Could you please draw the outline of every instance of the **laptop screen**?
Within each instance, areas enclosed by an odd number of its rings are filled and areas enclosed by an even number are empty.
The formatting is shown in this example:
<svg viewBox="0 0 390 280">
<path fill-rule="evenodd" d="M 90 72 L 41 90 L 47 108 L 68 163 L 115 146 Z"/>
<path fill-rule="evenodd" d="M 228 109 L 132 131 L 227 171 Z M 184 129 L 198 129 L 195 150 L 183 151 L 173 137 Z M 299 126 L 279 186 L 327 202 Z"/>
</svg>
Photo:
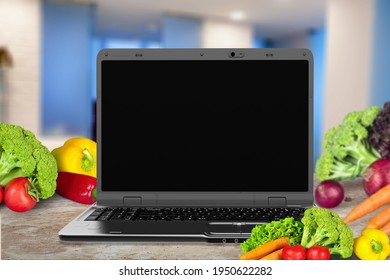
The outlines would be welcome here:
<svg viewBox="0 0 390 280">
<path fill-rule="evenodd" d="M 121 59 L 101 60 L 100 96 L 99 151 L 101 174 L 100 178 L 103 191 L 178 192 L 198 191 L 207 192 L 229 191 L 248 192 L 308 192 L 310 150 L 310 104 L 309 61 L 304 59 Z"/>
</svg>

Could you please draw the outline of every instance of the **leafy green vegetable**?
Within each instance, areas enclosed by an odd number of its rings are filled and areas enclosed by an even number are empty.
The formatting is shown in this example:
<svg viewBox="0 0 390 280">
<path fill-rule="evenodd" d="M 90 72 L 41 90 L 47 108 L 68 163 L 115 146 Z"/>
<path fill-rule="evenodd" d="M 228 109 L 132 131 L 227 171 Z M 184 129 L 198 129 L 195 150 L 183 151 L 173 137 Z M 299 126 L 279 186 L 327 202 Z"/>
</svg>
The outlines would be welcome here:
<svg viewBox="0 0 390 280">
<path fill-rule="evenodd" d="M 316 164 L 316 176 L 319 181 L 322 181 L 330 179 L 337 180 L 352 179 L 361 175 L 362 173 L 371 163 L 380 158 L 380 153 L 368 142 L 368 133 L 372 124 L 381 110 L 379 106 L 373 106 L 364 110 L 351 112 L 346 115 L 342 123 L 328 130 L 323 139 L 322 148 L 322 153 Z"/>
<path fill-rule="evenodd" d="M 328 248 L 331 254 L 335 254 L 339 255 L 343 258 L 349 258 L 353 252 L 354 236 L 350 227 L 342 220 L 338 214 L 327 208 L 313 207 L 306 210 L 302 219 L 301 220 L 304 226 L 301 243 L 306 249 L 316 245 L 319 246 L 324 246 Z"/>
<path fill-rule="evenodd" d="M 390 159 L 390 101 L 384 103 L 383 108 L 376 118 L 371 126 L 368 137 L 370 144 L 374 146 L 379 153 L 381 154 L 382 158 L 386 158 Z"/>
<path fill-rule="evenodd" d="M 241 252 L 245 253 L 269 241 L 274 240 L 281 237 L 288 237 L 289 239 L 290 245 L 295 245 L 299 244 L 303 233 L 303 224 L 299 221 L 292 217 L 288 217 L 277 221 L 272 221 L 268 223 L 257 225 L 252 229 L 251 233 L 251 237 L 246 240 L 240 244 Z"/>
<path fill-rule="evenodd" d="M 49 150 L 40 142 L 32 132 L 16 125 L 3 123 L 0 122 L 0 187 L 4 187 L 13 179 L 19 177 L 24 177 L 29 179 L 38 192 L 38 198 L 46 199 L 50 197 L 55 193 L 56 185 L 56 180 L 58 173 L 56 160 Z"/>
</svg>

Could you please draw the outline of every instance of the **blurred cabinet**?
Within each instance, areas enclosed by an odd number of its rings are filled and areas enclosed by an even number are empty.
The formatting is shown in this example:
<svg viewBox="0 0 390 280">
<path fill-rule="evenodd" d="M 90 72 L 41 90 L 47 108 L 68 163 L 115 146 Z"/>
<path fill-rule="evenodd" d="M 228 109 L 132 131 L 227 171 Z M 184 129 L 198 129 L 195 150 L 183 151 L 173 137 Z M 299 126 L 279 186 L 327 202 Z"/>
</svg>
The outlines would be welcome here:
<svg viewBox="0 0 390 280">
<path fill-rule="evenodd" d="M 0 47 L 0 122 L 7 122 L 8 120 L 8 109 L 9 103 L 8 105 L 9 89 L 9 70 L 12 65 L 12 59 L 10 54 L 8 50 L 4 47 Z"/>
</svg>

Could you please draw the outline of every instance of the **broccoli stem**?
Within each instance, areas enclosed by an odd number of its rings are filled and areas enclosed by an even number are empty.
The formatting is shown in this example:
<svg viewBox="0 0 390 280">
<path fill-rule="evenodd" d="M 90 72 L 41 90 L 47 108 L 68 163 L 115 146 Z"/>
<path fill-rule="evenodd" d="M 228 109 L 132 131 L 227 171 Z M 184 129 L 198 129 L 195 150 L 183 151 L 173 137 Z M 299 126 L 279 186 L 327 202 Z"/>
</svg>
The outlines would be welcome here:
<svg viewBox="0 0 390 280">
<path fill-rule="evenodd" d="M 368 149 L 367 141 L 363 140 L 361 140 L 354 145 L 349 147 L 348 150 L 348 154 L 358 160 L 357 162 L 360 167 L 361 167 L 362 171 L 371 164 L 371 163 L 380 158 L 379 154 L 376 150 L 372 149 Z M 361 172 L 358 174 L 359 176 Z"/>
<path fill-rule="evenodd" d="M 13 169 L 19 166 L 16 166 L 17 158 L 16 160 L 15 156 L 8 153 L 2 152 L 0 148 L 0 178 L 1 178 L 6 175 Z"/>
<path fill-rule="evenodd" d="M 328 179 L 332 179 L 339 180 L 345 179 L 354 178 L 360 174 L 362 170 L 359 165 L 352 165 L 351 163 L 343 161 L 338 160 L 334 162 L 334 163 L 331 167 L 331 171 L 329 177 L 328 175 Z"/>
<path fill-rule="evenodd" d="M 14 154 L 8 153 L 7 153 L 3 151 L 0 155 L 0 186 L 5 186 L 13 179 L 19 177 L 23 177 L 26 175 L 19 166 L 18 163 L 19 163 L 17 159 Z"/>
<path fill-rule="evenodd" d="M 6 186 L 9 182 L 15 178 L 22 177 L 26 177 L 26 175 L 21 168 L 15 168 L 8 172 L 7 174 L 0 177 L 0 186 Z"/>
<path fill-rule="evenodd" d="M 304 233 L 302 237 L 301 242 L 300 244 L 304 246 L 305 248 L 309 248 L 315 245 L 315 242 L 313 238 L 307 234 Z"/>
</svg>

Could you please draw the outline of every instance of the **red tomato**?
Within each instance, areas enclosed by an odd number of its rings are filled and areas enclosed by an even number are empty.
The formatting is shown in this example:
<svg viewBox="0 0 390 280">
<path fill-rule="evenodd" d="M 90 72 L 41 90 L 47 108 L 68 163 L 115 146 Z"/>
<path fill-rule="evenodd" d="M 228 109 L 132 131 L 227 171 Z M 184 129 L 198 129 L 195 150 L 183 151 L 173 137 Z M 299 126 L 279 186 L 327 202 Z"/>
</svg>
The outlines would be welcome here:
<svg viewBox="0 0 390 280">
<path fill-rule="evenodd" d="M 328 249 L 328 248 L 321 246 L 311 246 L 307 251 L 307 259 L 310 260 L 329 260 L 330 258 L 330 253 Z"/>
<path fill-rule="evenodd" d="M 293 246 L 288 245 L 284 247 L 283 246 L 282 255 L 283 260 L 305 260 L 306 258 L 306 249 L 305 247 L 301 245 L 297 245 Z"/>
<path fill-rule="evenodd" d="M 32 198 L 28 192 L 32 185 L 30 181 L 26 178 L 22 177 L 19 177 L 14 179 L 9 182 L 4 190 L 4 201 L 8 208 L 13 211 L 18 212 L 25 212 L 31 209 L 35 206 L 37 202 L 35 198 Z"/>
<path fill-rule="evenodd" d="M 3 197 L 3 189 L 0 185 L 0 205 L 2 203 Z"/>
</svg>

